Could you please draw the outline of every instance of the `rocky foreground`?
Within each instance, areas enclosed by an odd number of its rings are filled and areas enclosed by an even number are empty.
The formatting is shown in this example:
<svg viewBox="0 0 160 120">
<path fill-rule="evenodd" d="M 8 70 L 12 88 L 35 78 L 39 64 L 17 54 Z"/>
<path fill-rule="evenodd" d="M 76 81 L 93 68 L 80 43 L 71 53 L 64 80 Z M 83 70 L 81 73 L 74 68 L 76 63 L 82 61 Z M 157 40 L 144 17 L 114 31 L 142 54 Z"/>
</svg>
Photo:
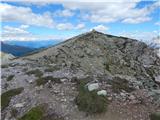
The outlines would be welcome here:
<svg viewBox="0 0 160 120">
<path fill-rule="evenodd" d="M 2 94 L 1 96 L 2 120 L 78 120 L 151 120 L 159 120 L 160 114 L 160 58 L 155 53 L 153 49 L 149 47 L 144 43 L 132 39 L 104 34 L 93 30 L 93 31 L 74 37 L 60 44 L 15 60 L 6 65 L 2 65 L 2 81 L 1 86 Z"/>
</svg>

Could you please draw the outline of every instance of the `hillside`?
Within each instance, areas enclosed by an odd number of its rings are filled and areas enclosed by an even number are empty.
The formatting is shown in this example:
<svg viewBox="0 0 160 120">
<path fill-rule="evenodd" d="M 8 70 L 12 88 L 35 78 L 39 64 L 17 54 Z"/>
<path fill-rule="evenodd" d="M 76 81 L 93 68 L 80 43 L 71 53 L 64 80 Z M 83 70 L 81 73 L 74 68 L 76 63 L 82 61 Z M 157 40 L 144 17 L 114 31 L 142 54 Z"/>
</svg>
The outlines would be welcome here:
<svg viewBox="0 0 160 120">
<path fill-rule="evenodd" d="M 3 42 L 1 42 L 1 51 L 7 53 L 11 54 L 15 56 L 22 56 L 30 52 L 35 51 L 33 50 L 35 49 L 26 47 L 14 45 L 10 45 Z"/>
<path fill-rule="evenodd" d="M 72 69 L 78 72 L 78 71 L 82 71 L 85 73 L 90 73 L 95 75 L 103 75 L 107 74 L 112 75 L 124 75 L 132 77 L 138 80 L 139 81 L 144 81 L 148 83 L 146 86 L 149 87 L 155 86 L 154 80 L 153 80 L 155 75 L 157 77 L 160 73 L 160 60 L 154 52 L 153 49 L 148 47 L 145 43 L 135 40 L 127 38 L 122 37 L 118 37 L 110 35 L 108 35 L 95 31 L 91 31 L 93 32 L 86 33 L 70 39 L 54 47 L 48 48 L 48 49 L 33 55 L 27 57 L 27 58 L 35 60 L 41 64 L 54 64 L 58 69 L 67 68 Z M 152 75 L 148 72 L 152 70 L 154 75 L 154 76 Z"/>
<path fill-rule="evenodd" d="M 16 57 L 11 54 L 9 54 L 2 52 L 0 52 L 1 62 L 1 64 L 4 64 L 15 58 Z"/>
<path fill-rule="evenodd" d="M 93 30 L 93 31 L 82 34 L 69 39 L 55 46 L 50 47 L 20 58 L 10 62 L 6 68 L 2 68 L 3 77 L 2 78 L 2 102 L 2 119 L 8 119 L 12 118 L 15 119 L 20 118 L 20 120 L 29 120 L 30 116 L 37 114 L 38 117 L 45 120 L 51 119 L 66 120 L 141 120 L 149 120 L 153 117 L 159 115 L 160 107 L 160 59 L 155 52 L 155 51 L 144 43 L 133 39 L 109 35 Z M 14 109 L 17 113 L 15 117 L 9 112 Z M 11 91 L 14 91 L 13 97 L 7 96 Z"/>
</svg>

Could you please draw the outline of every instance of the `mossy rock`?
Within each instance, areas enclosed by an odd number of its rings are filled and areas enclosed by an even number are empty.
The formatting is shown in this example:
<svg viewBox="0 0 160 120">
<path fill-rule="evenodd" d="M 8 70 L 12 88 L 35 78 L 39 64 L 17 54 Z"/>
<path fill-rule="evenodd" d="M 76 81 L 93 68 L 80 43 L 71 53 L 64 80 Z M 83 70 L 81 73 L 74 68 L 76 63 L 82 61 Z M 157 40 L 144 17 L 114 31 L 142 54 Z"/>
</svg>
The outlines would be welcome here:
<svg viewBox="0 0 160 120">
<path fill-rule="evenodd" d="M 1 106 L 2 110 L 6 107 L 7 107 L 12 97 L 19 94 L 23 91 L 24 88 L 20 87 L 20 88 L 13 89 L 6 91 L 8 92 L 2 93 L 1 98 Z"/>
<path fill-rule="evenodd" d="M 100 113 L 105 112 L 107 109 L 108 102 L 107 97 L 103 96 L 101 96 L 97 95 L 97 91 L 90 91 L 92 92 L 88 91 L 89 90 L 85 87 L 85 83 L 83 80 L 83 82 L 79 84 L 78 89 L 78 93 L 79 91 L 78 95 L 75 100 L 76 104 L 77 104 L 80 111 L 83 111 L 89 114 Z"/>
</svg>

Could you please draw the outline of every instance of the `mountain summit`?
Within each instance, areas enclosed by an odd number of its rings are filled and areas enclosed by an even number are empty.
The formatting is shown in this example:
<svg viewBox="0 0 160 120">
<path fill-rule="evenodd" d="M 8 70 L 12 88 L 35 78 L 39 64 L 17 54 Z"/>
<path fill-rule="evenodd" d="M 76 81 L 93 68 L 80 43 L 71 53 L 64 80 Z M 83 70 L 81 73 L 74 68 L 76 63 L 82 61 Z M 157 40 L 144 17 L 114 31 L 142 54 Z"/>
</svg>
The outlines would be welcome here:
<svg viewBox="0 0 160 120">
<path fill-rule="evenodd" d="M 40 52 L 26 57 L 35 60 L 41 64 L 51 64 L 60 69 L 65 69 L 67 68 L 75 72 L 82 71 L 86 74 L 99 75 L 104 75 L 106 74 L 113 77 L 118 75 L 121 76 L 129 76 L 133 78 L 138 81 L 143 81 L 147 83 L 142 87 L 153 87 L 157 86 L 154 80 L 160 73 L 160 60 L 154 52 L 152 48 L 148 47 L 145 43 L 132 39 L 123 37 L 119 37 L 106 34 L 92 30 L 92 31 L 77 36 L 67 40 L 63 42 L 58 45 L 47 49 Z"/>
<path fill-rule="evenodd" d="M 58 118 L 58 120 L 123 120 L 127 119 L 132 120 L 148 120 L 152 117 L 158 116 L 156 112 L 160 109 L 160 58 L 156 55 L 155 51 L 144 43 L 133 39 L 122 37 L 113 36 L 92 30 L 93 31 L 76 36 L 61 43 L 55 46 L 49 47 L 49 48 L 37 51 L 31 54 L 14 60 L 10 63 L 8 65 L 2 66 L 2 112 L 2 119 L 18 118 L 20 120 L 29 120 L 33 117 L 38 116 L 36 120 L 40 119 L 45 120 L 54 120 Z M 11 116 L 16 111 L 16 116 Z M 96 115 L 103 112 L 104 114 Z M 8 114 L 11 110 L 12 114 Z"/>
</svg>

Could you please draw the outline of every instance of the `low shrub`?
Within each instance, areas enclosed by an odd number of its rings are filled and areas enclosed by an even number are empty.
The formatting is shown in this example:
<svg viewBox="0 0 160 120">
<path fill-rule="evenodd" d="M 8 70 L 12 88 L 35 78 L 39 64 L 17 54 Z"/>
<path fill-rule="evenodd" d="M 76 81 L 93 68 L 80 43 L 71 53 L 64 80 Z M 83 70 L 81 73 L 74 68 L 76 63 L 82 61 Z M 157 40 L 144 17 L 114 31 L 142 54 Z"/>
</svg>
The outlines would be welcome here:
<svg viewBox="0 0 160 120">
<path fill-rule="evenodd" d="M 152 113 L 150 116 L 150 120 L 160 120 L 160 113 Z"/>
<path fill-rule="evenodd" d="M 129 86 L 129 82 L 125 79 L 122 79 L 118 77 L 115 77 L 112 81 L 112 83 L 111 81 L 113 91 L 117 93 L 122 92 L 120 91 L 125 90 L 127 92 L 132 92 L 134 89 L 133 88 Z"/>
<path fill-rule="evenodd" d="M 150 119 L 153 120 L 160 120 L 160 113 L 154 113 L 150 114 Z"/>
<path fill-rule="evenodd" d="M 8 65 L 1 65 L 1 68 L 8 68 Z"/>
<path fill-rule="evenodd" d="M 43 73 L 38 69 L 33 70 L 29 71 L 28 70 L 27 75 L 31 75 L 34 74 L 35 76 L 41 78 L 39 77 L 43 76 Z"/>
<path fill-rule="evenodd" d="M 107 97 L 103 96 L 101 96 L 97 95 L 97 91 L 90 91 L 92 92 L 88 91 L 88 89 L 84 86 L 86 85 L 84 81 L 83 82 L 79 84 L 78 89 L 78 93 L 79 91 L 78 95 L 75 100 L 76 104 L 77 104 L 80 111 L 83 111 L 89 114 L 97 113 L 101 113 L 105 111 L 106 111 L 108 103 Z"/>
<path fill-rule="evenodd" d="M 37 79 L 36 82 L 37 86 L 44 85 L 45 84 L 50 80 L 52 81 L 50 82 L 61 83 L 60 78 L 55 78 L 51 76 L 45 76 L 47 77 L 42 77 Z"/>
<path fill-rule="evenodd" d="M 52 68 L 48 68 L 43 71 L 47 72 L 53 72 L 55 70 Z"/>
<path fill-rule="evenodd" d="M 14 75 L 9 75 L 6 80 L 9 81 L 11 81 L 14 77 Z"/>
<path fill-rule="evenodd" d="M 1 98 L 1 108 L 3 109 L 8 106 L 9 103 L 12 97 L 19 94 L 23 91 L 24 88 L 20 87 L 20 88 L 13 89 L 6 91 L 8 92 L 2 93 Z"/>
</svg>

